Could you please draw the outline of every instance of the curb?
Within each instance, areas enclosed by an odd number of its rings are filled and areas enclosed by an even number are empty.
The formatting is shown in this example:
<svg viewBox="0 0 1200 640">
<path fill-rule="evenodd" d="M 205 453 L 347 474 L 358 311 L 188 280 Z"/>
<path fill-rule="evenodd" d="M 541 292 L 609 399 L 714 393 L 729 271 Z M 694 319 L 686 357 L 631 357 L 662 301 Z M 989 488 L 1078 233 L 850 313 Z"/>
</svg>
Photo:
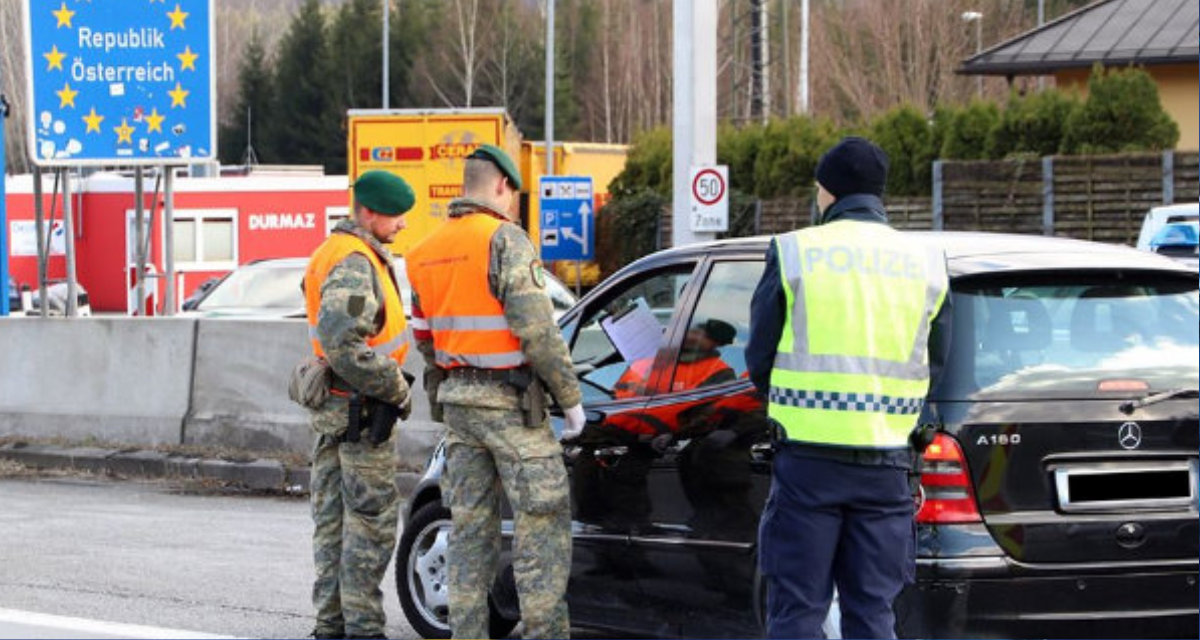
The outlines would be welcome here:
<svg viewBox="0 0 1200 640">
<path fill-rule="evenodd" d="M 134 449 L 108 449 L 92 447 L 68 447 L 16 442 L 0 445 L 0 458 L 34 468 L 111 474 L 115 476 L 188 480 L 209 480 L 250 490 L 295 495 L 307 495 L 310 475 L 308 466 L 288 466 L 277 460 L 260 458 L 243 461 L 199 457 Z M 403 497 L 410 495 L 420 478 L 419 472 L 397 472 L 396 481 Z"/>
</svg>

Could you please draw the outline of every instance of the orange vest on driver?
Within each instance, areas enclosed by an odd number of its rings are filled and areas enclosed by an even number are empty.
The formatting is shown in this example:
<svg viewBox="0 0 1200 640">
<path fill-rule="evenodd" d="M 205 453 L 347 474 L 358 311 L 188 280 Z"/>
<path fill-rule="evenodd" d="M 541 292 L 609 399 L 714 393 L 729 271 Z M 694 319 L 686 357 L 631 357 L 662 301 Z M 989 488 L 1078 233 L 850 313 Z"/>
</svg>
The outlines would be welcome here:
<svg viewBox="0 0 1200 640">
<path fill-rule="evenodd" d="M 406 326 L 405 315 L 396 284 L 390 272 L 381 259 L 365 241 L 349 233 L 333 233 L 313 253 L 306 271 L 304 283 L 309 334 L 314 354 L 322 358 L 326 356 L 317 336 L 317 327 L 321 289 L 332 268 L 352 253 L 364 255 L 372 264 L 383 291 L 384 324 L 379 332 L 368 337 L 366 343 L 374 352 L 392 359 L 402 365 L 408 350 L 408 342 L 404 334 Z"/>
<path fill-rule="evenodd" d="M 492 369 L 515 368 L 526 363 L 519 340 L 510 330 L 501 303 L 490 290 L 488 274 L 492 237 L 504 222 L 488 214 L 476 213 L 451 218 L 405 255 L 410 279 L 432 336 L 436 363 L 442 369 L 465 367 Z"/>
</svg>

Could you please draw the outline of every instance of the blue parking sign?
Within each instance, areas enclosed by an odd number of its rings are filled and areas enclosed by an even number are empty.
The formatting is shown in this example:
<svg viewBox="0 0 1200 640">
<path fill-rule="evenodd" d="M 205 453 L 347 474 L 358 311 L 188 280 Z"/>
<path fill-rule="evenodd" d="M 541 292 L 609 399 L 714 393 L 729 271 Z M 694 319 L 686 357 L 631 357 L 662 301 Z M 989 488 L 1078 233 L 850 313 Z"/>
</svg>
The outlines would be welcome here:
<svg viewBox="0 0 1200 640">
<path fill-rule="evenodd" d="M 32 159 L 37 165 L 50 166 L 190 164 L 216 159 L 215 92 L 213 62 L 213 0 L 28 0 L 25 15 L 29 146 Z"/>
<path fill-rule="evenodd" d="M 585 176 L 544 176 L 539 179 L 538 192 L 540 212 L 541 256 L 543 261 L 566 260 L 588 260 L 594 256 L 595 228 L 592 178 Z"/>
</svg>

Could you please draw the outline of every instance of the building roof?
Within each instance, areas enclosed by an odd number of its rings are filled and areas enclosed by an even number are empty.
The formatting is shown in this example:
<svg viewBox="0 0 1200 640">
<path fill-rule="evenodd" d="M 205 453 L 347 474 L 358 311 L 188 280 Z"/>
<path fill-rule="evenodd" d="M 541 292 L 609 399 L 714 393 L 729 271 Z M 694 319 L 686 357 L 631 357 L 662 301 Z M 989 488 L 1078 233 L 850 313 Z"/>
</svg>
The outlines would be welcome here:
<svg viewBox="0 0 1200 640">
<path fill-rule="evenodd" d="M 1046 74 L 1069 68 L 1089 67 L 1098 62 L 1108 66 L 1195 63 L 1200 59 L 1197 31 L 1200 26 L 1200 4 L 1193 0 L 1100 0 L 966 59 L 956 71 L 963 74 L 986 75 Z"/>
</svg>

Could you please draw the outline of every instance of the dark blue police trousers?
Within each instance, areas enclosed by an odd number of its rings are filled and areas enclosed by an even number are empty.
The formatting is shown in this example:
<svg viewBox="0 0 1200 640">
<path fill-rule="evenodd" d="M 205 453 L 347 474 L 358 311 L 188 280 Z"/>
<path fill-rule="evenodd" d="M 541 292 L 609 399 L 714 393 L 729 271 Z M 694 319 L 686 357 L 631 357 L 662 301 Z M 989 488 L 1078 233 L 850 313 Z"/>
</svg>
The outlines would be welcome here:
<svg viewBox="0 0 1200 640">
<path fill-rule="evenodd" d="M 834 585 L 838 588 L 843 638 L 894 638 L 893 601 L 915 574 L 915 541 L 914 506 L 903 467 L 856 464 L 808 454 L 806 448 L 784 445 L 776 450 L 773 465 L 773 481 L 760 524 L 759 539 L 759 565 L 767 586 L 767 638 L 822 638 L 821 626 L 832 599 Z"/>
</svg>

